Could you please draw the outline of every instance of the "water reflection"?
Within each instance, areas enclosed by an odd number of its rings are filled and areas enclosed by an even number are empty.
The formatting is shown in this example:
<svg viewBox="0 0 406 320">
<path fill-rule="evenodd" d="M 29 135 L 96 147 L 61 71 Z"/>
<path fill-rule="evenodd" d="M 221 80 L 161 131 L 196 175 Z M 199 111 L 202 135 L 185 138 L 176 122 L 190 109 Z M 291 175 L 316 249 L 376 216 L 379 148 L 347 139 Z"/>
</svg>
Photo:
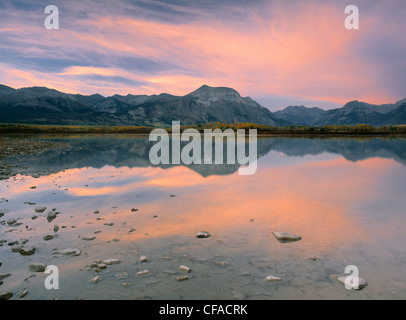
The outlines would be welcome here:
<svg viewBox="0 0 406 320">
<path fill-rule="evenodd" d="M 0 203 L 0 208 L 9 210 L 1 220 L 15 218 L 23 224 L 15 229 L 5 223 L 0 226 L 0 239 L 11 241 L 26 238 L 39 250 L 32 259 L 58 265 L 67 272 L 61 274 L 76 286 L 65 285 L 58 292 L 60 298 L 93 298 L 220 299 L 243 297 L 251 299 L 301 299 L 406 298 L 406 283 L 403 279 L 406 250 L 404 209 L 406 205 L 404 194 L 406 177 L 404 140 L 366 139 L 328 139 L 262 138 L 258 140 L 258 171 L 252 176 L 237 175 L 237 167 L 218 165 L 153 167 L 148 162 L 148 137 L 85 136 L 61 138 L 76 146 L 63 155 L 50 152 L 37 157 L 13 160 L 39 177 L 17 175 L 0 183 L 1 195 L 9 201 Z M 357 265 L 370 286 L 355 295 L 329 281 L 329 274 L 342 273 L 348 264 Z M 10 252 L 8 245 L 0 248 L 7 259 L 1 268 L 14 274 L 4 286 L 21 286 L 20 280 L 27 278 L 27 259 Z M 84 267 L 94 259 L 121 258 L 122 263 L 101 273 L 103 290 L 84 285 L 95 275 Z M 56 209 L 60 213 L 51 224 L 42 216 L 32 221 L 33 207 L 23 202 L 30 202 Z M 54 248 L 62 249 L 77 246 L 84 253 L 74 259 L 52 258 L 50 254 Z M 299 242 L 280 244 L 272 235 L 272 231 L 285 231 L 302 236 Z M 181 284 L 175 281 L 180 263 L 192 267 L 191 279 Z M 123 290 L 114 277 L 116 270 L 126 271 L 133 286 Z M 43 236 L 51 231 L 55 223 L 59 225 L 58 237 L 48 242 L 43 241 Z M 262 280 L 269 275 L 284 277 L 284 282 L 270 285 Z M 152 274 L 144 279 L 135 276 L 135 272 L 150 268 Z M 207 239 L 196 239 L 195 234 L 205 229 L 213 235 Z M 51 294 L 40 289 L 43 284 L 38 284 L 37 291 L 30 296 L 36 298 Z M 145 264 L 137 263 L 137 257 L 146 254 L 151 260 Z M 92 234 L 97 238 L 89 242 L 81 239 Z M 218 261 L 227 261 L 226 267 L 218 266 Z M 316 261 L 307 260 L 316 256 Z"/>
<path fill-rule="evenodd" d="M 11 161 L 19 167 L 18 171 L 30 174 L 47 174 L 53 172 L 57 172 L 67 169 L 88 167 L 101 168 L 106 165 L 117 167 L 139 167 L 143 168 L 152 166 L 149 157 L 149 151 L 154 143 L 149 141 L 147 136 L 123 136 L 117 135 L 101 136 L 89 135 L 84 136 L 51 137 L 47 139 L 54 141 L 66 141 L 73 146 L 72 150 L 56 153 L 52 151 L 47 152 L 39 157 L 17 157 Z M 338 154 L 351 161 L 358 161 L 376 157 L 386 159 L 392 159 L 406 166 L 406 139 L 361 138 L 287 138 L 279 137 L 275 138 L 265 137 L 259 137 L 257 146 L 258 158 L 273 151 L 292 157 L 302 157 L 308 155 L 319 155 L 325 153 Z M 240 164 L 226 164 L 226 156 L 223 164 L 211 164 L 197 165 L 193 164 L 186 166 L 204 177 L 212 175 L 227 175 L 235 173 L 239 168 Z M 161 165 L 160 168 L 169 168 L 177 165 Z M 224 155 L 226 155 L 226 147 L 224 143 Z M 248 143 L 245 150 L 248 155 Z M 213 158 L 215 153 L 213 145 Z M 182 145 L 187 144 L 182 141 Z M 10 170 L 11 175 L 14 170 Z"/>
</svg>

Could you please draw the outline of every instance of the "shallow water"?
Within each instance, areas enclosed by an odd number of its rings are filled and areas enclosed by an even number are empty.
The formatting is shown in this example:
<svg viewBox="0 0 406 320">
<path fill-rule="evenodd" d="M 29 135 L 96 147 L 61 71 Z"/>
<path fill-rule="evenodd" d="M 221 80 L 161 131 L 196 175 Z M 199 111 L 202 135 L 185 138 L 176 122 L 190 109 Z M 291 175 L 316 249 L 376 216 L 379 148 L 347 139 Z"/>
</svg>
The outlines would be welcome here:
<svg viewBox="0 0 406 320">
<path fill-rule="evenodd" d="M 404 195 L 406 184 L 406 140 L 375 138 L 258 138 L 258 171 L 252 176 L 238 175 L 238 165 L 150 166 L 148 154 L 151 145 L 147 136 L 115 135 L 28 136 L 27 139 L 68 143 L 73 148 L 47 151 L 41 154 L 12 156 L 2 160 L 12 165 L 9 176 L 0 181 L 0 210 L 5 214 L 0 219 L 0 240 L 5 240 L 0 248 L 0 274 L 12 273 L 0 287 L 0 291 L 13 290 L 15 300 L 25 288 L 29 292 L 23 299 L 327 299 L 406 299 L 405 265 L 406 259 L 406 199 Z M 330 274 L 343 274 L 347 265 L 355 265 L 369 286 L 362 290 L 349 290 L 330 278 Z M 32 261 L 57 266 L 59 270 L 59 290 L 47 290 L 43 284 L 48 274 L 28 271 Z M 35 246 L 35 255 L 24 256 L 12 251 L 8 243 L 28 239 L 24 246 Z M 290 243 L 281 243 L 272 235 L 272 231 L 284 231 L 300 235 L 302 240 Z M 121 263 L 108 266 L 97 273 L 90 265 L 94 260 L 120 259 Z M 64 256 L 52 254 L 54 249 L 80 248 L 80 256 Z M 59 213 L 54 221 L 48 222 L 45 215 L 53 208 Z M 199 231 L 209 231 L 212 237 L 202 239 L 195 236 Z M 263 279 L 270 275 L 284 278 L 279 282 L 268 282 Z M 187 275 L 178 269 L 181 264 L 193 270 Z M 47 211 L 37 214 L 33 210 L 39 206 L 47 206 Z M 136 276 L 136 272 L 149 269 L 149 275 Z M 190 279 L 178 282 L 175 277 L 188 275 Z M 102 280 L 95 284 L 90 280 L 98 274 Z M 44 241 L 43 235 L 57 235 L 52 240 Z M 17 219 L 17 227 L 6 223 L 11 219 Z M 148 261 L 141 263 L 139 257 L 148 256 Z M 87 236 L 96 236 L 94 240 L 82 240 Z M 52 231 L 56 223 L 59 227 L 58 232 Z"/>
</svg>

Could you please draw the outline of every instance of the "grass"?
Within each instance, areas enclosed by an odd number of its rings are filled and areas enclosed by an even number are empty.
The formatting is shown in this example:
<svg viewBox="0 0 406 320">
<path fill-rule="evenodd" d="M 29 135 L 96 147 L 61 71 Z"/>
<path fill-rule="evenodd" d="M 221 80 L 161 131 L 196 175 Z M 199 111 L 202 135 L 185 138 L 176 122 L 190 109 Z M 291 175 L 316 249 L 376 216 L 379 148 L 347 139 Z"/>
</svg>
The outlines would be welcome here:
<svg viewBox="0 0 406 320">
<path fill-rule="evenodd" d="M 256 129 L 258 134 L 309 135 L 322 135 L 326 134 L 339 135 L 345 134 L 366 135 L 406 134 L 406 125 L 395 126 L 375 127 L 366 124 L 348 125 L 333 125 L 317 127 L 297 126 L 274 127 L 266 125 L 261 125 L 253 123 L 234 123 L 230 124 L 226 123 L 217 122 L 202 124 L 181 126 L 181 131 L 190 128 L 194 128 L 203 133 L 205 129 L 219 129 L 223 131 L 227 129 L 231 129 L 235 131 L 238 129 Z M 148 134 L 155 128 L 144 126 L 91 126 L 69 125 L 45 125 L 0 123 L 0 133 L 128 133 Z M 171 133 L 171 127 L 164 128 Z"/>
</svg>

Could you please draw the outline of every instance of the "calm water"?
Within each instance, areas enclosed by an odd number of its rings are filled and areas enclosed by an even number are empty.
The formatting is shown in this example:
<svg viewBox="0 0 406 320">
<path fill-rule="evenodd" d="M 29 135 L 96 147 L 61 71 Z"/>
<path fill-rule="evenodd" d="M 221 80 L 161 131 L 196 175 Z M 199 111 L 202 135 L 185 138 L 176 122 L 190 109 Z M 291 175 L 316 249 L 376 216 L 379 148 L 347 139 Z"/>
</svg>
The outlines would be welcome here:
<svg viewBox="0 0 406 320">
<path fill-rule="evenodd" d="M 0 219 L 0 240 L 4 240 L 0 249 L 0 274 L 12 273 L 0 287 L 0 291 L 13 290 L 15 300 L 25 288 L 29 294 L 22 299 L 334 299 L 406 299 L 406 196 L 406 139 L 304 138 L 259 138 L 258 143 L 258 168 L 256 174 L 249 176 L 238 175 L 238 165 L 150 166 L 148 155 L 150 144 L 147 136 L 40 136 L 31 139 L 49 141 L 64 141 L 73 147 L 65 150 L 49 150 L 38 156 L 16 156 L 5 159 L 6 163 L 19 166 L 6 169 L 19 174 L 0 180 L 0 210 L 5 214 Z M 357 265 L 361 276 L 369 285 L 361 291 L 349 290 L 330 278 L 330 274 L 343 274 L 347 265 Z M 47 290 L 43 284 L 47 274 L 28 271 L 32 261 L 57 266 L 59 270 L 59 290 Z M 35 246 L 35 255 L 23 256 L 11 249 L 10 242 L 28 238 L 26 246 Z M 285 231 L 302 236 L 302 240 L 290 243 L 279 243 L 272 234 L 273 231 Z M 98 273 L 89 266 L 93 260 L 120 259 L 120 264 L 110 265 Z M 79 248 L 80 256 L 64 256 L 52 254 L 55 249 L 62 250 L 68 248 Z M 186 274 L 179 271 L 180 264 L 190 267 L 189 279 L 179 282 L 175 278 Z M 53 207 L 59 213 L 54 221 L 48 222 L 45 216 Z M 196 233 L 207 230 L 213 236 L 198 240 Z M 271 275 L 283 278 L 281 282 L 265 282 L 264 278 Z M 47 206 L 45 213 L 34 213 L 37 206 Z M 148 269 L 150 274 L 139 276 L 135 273 Z M 95 284 L 90 280 L 99 274 L 101 281 Z M 148 262 L 139 263 L 140 256 L 148 256 Z M 43 240 L 44 235 L 56 235 L 52 240 Z M 8 225 L 9 219 L 17 219 L 17 225 Z M 88 236 L 96 236 L 94 240 L 82 240 Z M 58 232 L 52 231 L 56 223 L 59 227 Z"/>
</svg>

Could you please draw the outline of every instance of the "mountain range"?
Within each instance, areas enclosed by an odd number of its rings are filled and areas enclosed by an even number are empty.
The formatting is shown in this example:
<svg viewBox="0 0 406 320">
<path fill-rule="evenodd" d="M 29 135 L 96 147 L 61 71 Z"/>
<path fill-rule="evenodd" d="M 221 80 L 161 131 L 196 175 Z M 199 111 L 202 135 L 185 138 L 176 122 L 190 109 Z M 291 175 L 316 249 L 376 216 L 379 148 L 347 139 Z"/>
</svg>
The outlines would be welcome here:
<svg viewBox="0 0 406 320">
<path fill-rule="evenodd" d="M 406 99 L 390 104 L 377 105 L 356 101 L 352 101 L 340 108 L 329 110 L 318 108 L 308 108 L 304 106 L 290 106 L 274 113 L 249 97 L 242 97 L 235 89 L 224 87 L 212 87 L 205 85 L 190 93 L 183 96 L 178 96 L 165 93 L 157 95 L 116 95 L 105 97 L 99 94 L 87 95 L 65 93 L 44 87 L 32 87 L 16 89 L 0 84 L 0 122 L 7 123 L 83 125 L 148 126 L 170 126 L 173 120 L 179 121 L 184 125 L 213 122 L 248 122 L 279 127 L 289 125 L 299 125 L 312 126 L 369 124 L 373 126 L 399 125 L 406 124 Z"/>
</svg>

